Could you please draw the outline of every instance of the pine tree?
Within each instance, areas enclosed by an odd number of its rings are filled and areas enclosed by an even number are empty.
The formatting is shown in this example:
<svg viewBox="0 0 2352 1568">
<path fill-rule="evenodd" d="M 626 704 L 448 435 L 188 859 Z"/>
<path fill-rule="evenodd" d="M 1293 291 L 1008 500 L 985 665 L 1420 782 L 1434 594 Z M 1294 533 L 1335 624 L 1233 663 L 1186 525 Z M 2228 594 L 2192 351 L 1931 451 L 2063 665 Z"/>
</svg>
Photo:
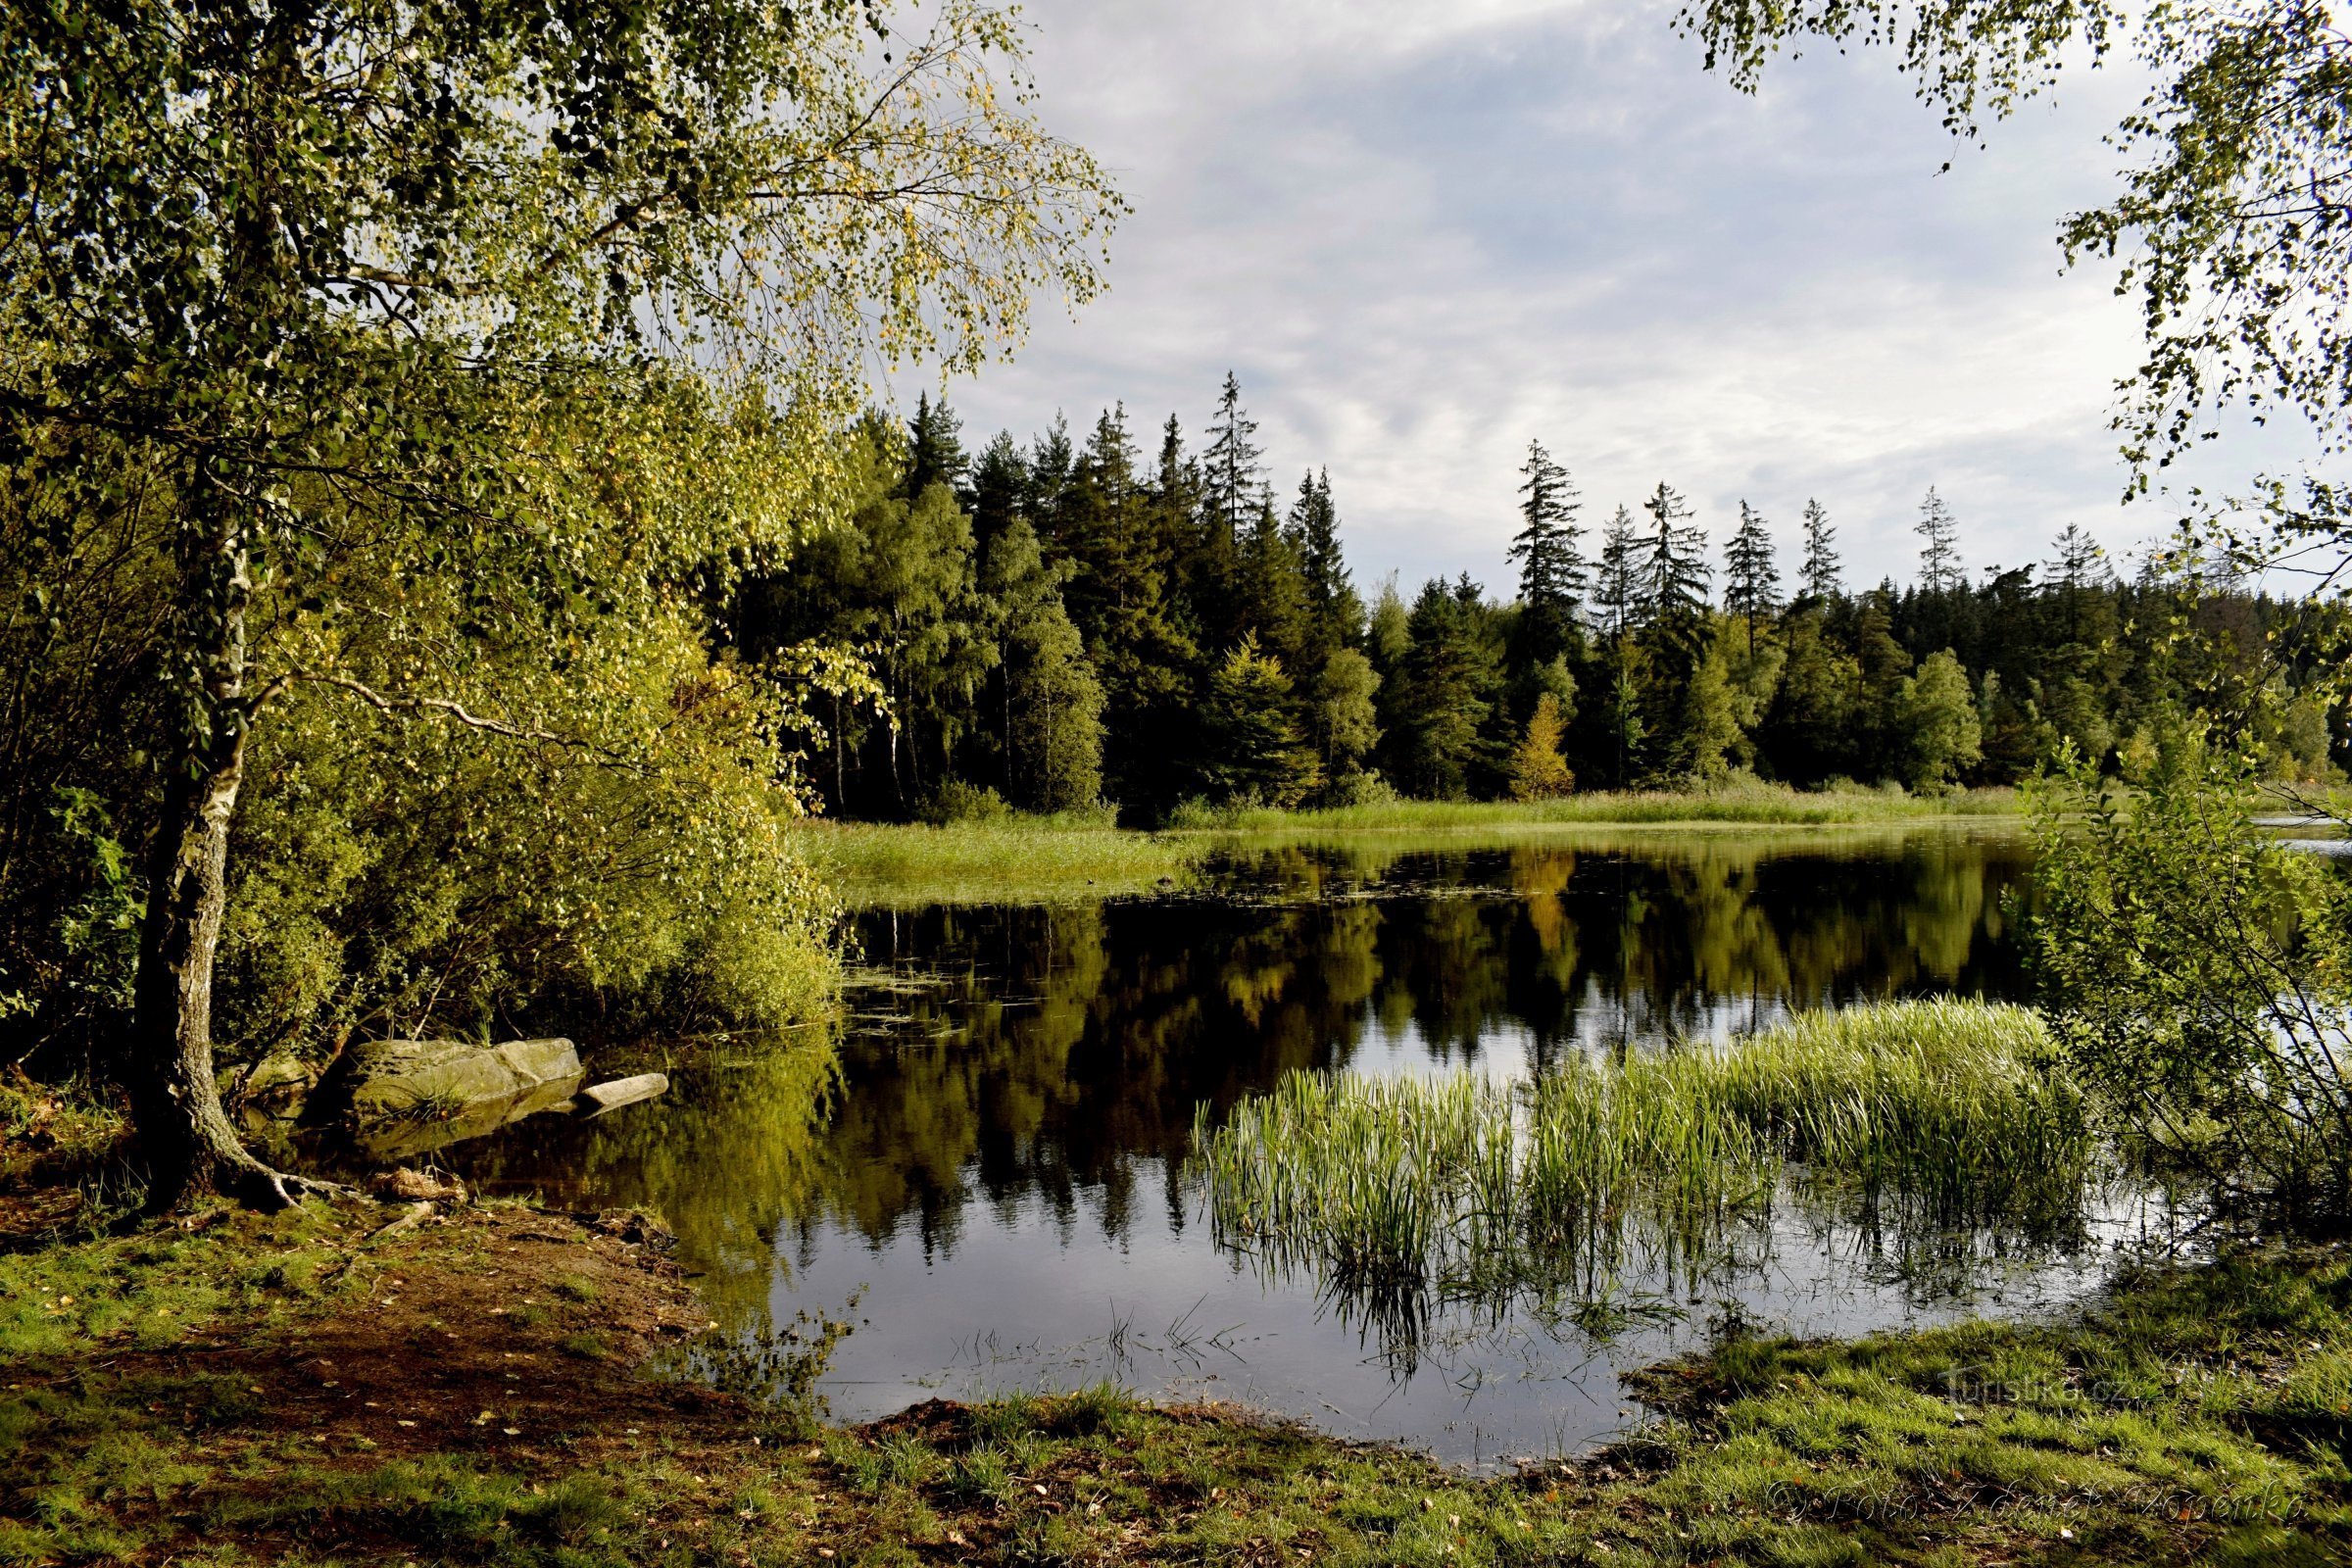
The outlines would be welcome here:
<svg viewBox="0 0 2352 1568">
<path fill-rule="evenodd" d="M 1646 622 L 1676 638 L 1690 636 L 1705 618 L 1710 570 L 1705 561 L 1705 533 L 1690 521 L 1692 514 L 1686 499 L 1662 482 L 1644 506 L 1653 519 L 1643 538 L 1641 566 Z"/>
<path fill-rule="evenodd" d="M 1730 543 L 1727 554 L 1725 609 L 1745 620 L 1748 649 L 1754 651 L 1758 622 L 1775 614 L 1780 608 L 1778 570 L 1773 540 L 1763 517 L 1743 499 L 1740 503 L 1740 522 Z"/>
<path fill-rule="evenodd" d="M 1582 504 L 1567 471 L 1552 460 L 1540 441 L 1531 441 L 1520 489 L 1522 526 L 1509 545 L 1508 558 L 1521 564 L 1520 599 L 1534 626 L 1526 644 L 1535 662 L 1546 662 L 1562 652 L 1588 584 L 1588 572 L 1577 543 L 1583 532 L 1576 519 Z"/>
<path fill-rule="evenodd" d="M 1257 425 L 1241 408 L 1238 378 L 1229 369 L 1211 424 L 1211 442 L 1203 464 L 1204 505 L 1212 525 L 1227 540 L 1240 541 L 1252 518 L 1264 489 L 1260 449 L 1253 443 Z"/>
<path fill-rule="evenodd" d="M 1835 529 L 1831 524 L 1826 510 L 1817 499 L 1810 499 L 1804 511 L 1805 554 L 1800 576 L 1802 593 L 1820 601 L 1835 600 L 1842 595 L 1841 567 L 1835 546 Z"/>
<path fill-rule="evenodd" d="M 1957 543 L 1957 518 L 1932 485 L 1921 507 L 1921 519 L 1914 530 L 1922 539 L 1920 588 L 1926 593 L 1944 593 L 1959 588 L 1964 582 Z"/>
<path fill-rule="evenodd" d="M 1303 478 L 1289 520 L 1304 576 L 1308 602 L 1310 665 L 1316 665 L 1336 650 L 1352 646 L 1363 632 L 1363 605 L 1353 589 L 1339 538 L 1339 523 L 1327 469 Z"/>
<path fill-rule="evenodd" d="M 994 437 L 970 467 L 961 503 L 972 517 L 976 539 L 984 550 L 1012 520 L 1024 516 L 1030 489 L 1029 465 L 1009 432 L 1004 430 Z"/>
<path fill-rule="evenodd" d="M 918 407 L 908 425 L 908 451 L 901 487 L 906 499 L 917 499 L 931 484 L 944 484 L 958 490 L 963 484 L 969 461 L 960 443 L 960 422 L 944 399 L 933 405 L 926 392 L 918 395 Z"/>
<path fill-rule="evenodd" d="M 1604 531 L 1595 588 L 1595 608 L 1601 630 L 1611 636 L 1622 635 L 1646 617 L 1646 608 L 1639 543 L 1631 511 L 1620 505 Z"/>
<path fill-rule="evenodd" d="M 1217 800 L 1249 798 L 1280 808 L 1295 805 L 1317 787 L 1321 773 L 1314 755 L 1302 742 L 1294 718 L 1293 681 L 1277 660 L 1259 650 L 1253 637 L 1246 634 L 1211 676 L 1205 709 L 1208 749 L 1201 765 L 1202 781 Z"/>
</svg>

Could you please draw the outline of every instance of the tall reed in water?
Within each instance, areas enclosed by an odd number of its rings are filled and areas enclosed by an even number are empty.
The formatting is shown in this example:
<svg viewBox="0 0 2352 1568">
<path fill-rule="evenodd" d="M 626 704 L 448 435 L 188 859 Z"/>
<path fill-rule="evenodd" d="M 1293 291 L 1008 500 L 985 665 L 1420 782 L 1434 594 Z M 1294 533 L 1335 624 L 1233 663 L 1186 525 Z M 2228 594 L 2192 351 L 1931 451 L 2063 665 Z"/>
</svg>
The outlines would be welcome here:
<svg viewBox="0 0 2352 1568">
<path fill-rule="evenodd" d="M 1342 1281 L 1504 1290 L 1607 1270 L 1632 1239 L 1700 1261 L 1735 1217 L 1759 1210 L 1784 1189 L 1815 1201 L 1842 1193 L 1923 1209 L 1940 1218 L 2054 1218 L 2078 1202 L 2091 1157 L 2080 1095 L 2057 1062 L 2038 1015 L 2016 1006 L 1936 1000 L 1809 1014 L 1732 1044 L 1572 1060 L 1509 1089 L 1466 1075 L 1427 1082 L 1297 1073 L 1213 1127 L 1203 1106 L 1195 1123 L 1196 1158 L 1207 1177 L 1213 1220 L 1223 1238 L 1281 1264 L 1305 1264 Z"/>
</svg>

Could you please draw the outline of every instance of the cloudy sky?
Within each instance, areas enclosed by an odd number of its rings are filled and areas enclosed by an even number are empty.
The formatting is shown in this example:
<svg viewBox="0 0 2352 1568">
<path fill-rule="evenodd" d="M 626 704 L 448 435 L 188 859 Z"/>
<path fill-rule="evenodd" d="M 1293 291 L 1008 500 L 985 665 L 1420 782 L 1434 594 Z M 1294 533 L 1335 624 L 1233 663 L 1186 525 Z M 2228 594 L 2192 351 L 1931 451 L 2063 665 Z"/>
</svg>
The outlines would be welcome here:
<svg viewBox="0 0 2352 1568">
<path fill-rule="evenodd" d="M 1031 0 L 1046 121 L 1106 163 L 1137 210 L 1113 242 L 1108 294 L 1071 320 L 1050 310 L 1015 362 L 950 388 L 974 442 L 1003 426 L 1025 438 L 1062 409 L 1076 427 L 1117 399 L 1146 432 L 1172 412 L 1198 433 L 1228 367 L 1238 373 L 1281 490 L 1310 465 L 1330 468 L 1359 582 L 1465 570 L 1506 593 L 1515 472 L 1531 438 L 1543 439 L 1581 486 L 1591 524 L 1665 481 L 1689 494 L 1719 547 L 1745 497 L 1791 542 L 1805 499 L 1820 497 L 1838 525 L 1851 580 L 1911 574 L 1919 498 L 1933 483 L 1959 514 L 1970 567 L 2039 561 L 2058 527 L 2081 521 L 2121 554 L 2162 527 L 2179 505 L 2120 506 L 2124 477 L 2107 425 L 2112 382 L 2134 363 L 2136 319 L 2102 270 L 2061 273 L 2056 219 L 2109 191 L 2117 157 L 2100 139 L 2139 95 L 2131 67 L 2080 74 L 1993 133 L 1987 151 L 1954 147 L 1884 56 L 1823 54 L 1781 67 L 1752 99 L 1702 72 L 1699 47 L 1670 30 L 1672 5 L 1583 0 Z M 2293 451 L 2274 437 L 2189 476 L 2223 484 Z"/>
</svg>

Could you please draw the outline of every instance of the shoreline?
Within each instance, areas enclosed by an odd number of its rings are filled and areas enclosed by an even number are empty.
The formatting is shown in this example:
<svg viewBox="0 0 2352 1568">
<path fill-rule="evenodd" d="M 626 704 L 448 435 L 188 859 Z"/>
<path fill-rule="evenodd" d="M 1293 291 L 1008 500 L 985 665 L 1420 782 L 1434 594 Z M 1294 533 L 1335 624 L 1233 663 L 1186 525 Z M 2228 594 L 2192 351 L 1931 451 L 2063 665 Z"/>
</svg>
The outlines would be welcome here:
<svg viewBox="0 0 2352 1568">
<path fill-rule="evenodd" d="M 1977 810 L 1937 802 L 1894 802 L 1901 809 L 1870 811 L 1888 798 L 1870 796 L 1844 806 L 1809 805 L 1766 810 L 1742 796 L 1712 810 L 1706 797 L 1665 797 L 1653 815 L 1626 808 L 1585 814 L 1494 803 L 1404 803 L 1403 807 L 1242 815 L 1227 823 L 1200 823 L 1152 829 L 1120 827 L 1096 819 L 1010 817 L 947 824 L 807 821 L 792 829 L 796 845 L 851 908 L 983 904 L 1066 904 L 1192 890 L 1210 862 L 1221 855 L 1326 846 L 1366 846 L 1397 854 L 1487 846 L 1561 845 L 1612 837 L 1644 841 L 1760 839 L 1824 840 L 1836 835 L 1901 835 L 1924 832 L 2023 833 L 2024 817 L 2004 792 L 2001 805 L 1968 799 Z"/>
<path fill-rule="evenodd" d="M 933 1400 L 853 1429 L 674 1378 L 698 1354 L 729 1385 L 793 1388 L 792 1365 L 704 1354 L 705 1307 L 662 1228 L 622 1213 L 584 1217 L 506 1201 L 416 1210 L 348 1201 L 265 1217 L 223 1209 L 0 1253 L 11 1381 L 1 1402 L 0 1561 L 249 1564 L 366 1560 L 551 1564 L 1262 1561 L 1367 1563 L 1977 1562 L 2021 1555 L 2091 1563 L 2166 1560 L 2226 1546 L 2269 1562 L 2327 1561 L 2352 1545 L 2344 1468 L 2318 1455 L 2352 1435 L 2352 1266 L 2340 1251 L 2270 1252 L 2130 1279 L 2103 1304 L 2050 1323 L 1988 1323 L 1806 1344 L 1744 1338 L 1640 1374 L 1654 1418 L 1640 1436 L 1599 1452 L 1480 1480 L 1394 1446 L 1340 1440 L 1226 1407 L 1152 1406 L 1107 1388 L 968 1405 Z"/>
</svg>

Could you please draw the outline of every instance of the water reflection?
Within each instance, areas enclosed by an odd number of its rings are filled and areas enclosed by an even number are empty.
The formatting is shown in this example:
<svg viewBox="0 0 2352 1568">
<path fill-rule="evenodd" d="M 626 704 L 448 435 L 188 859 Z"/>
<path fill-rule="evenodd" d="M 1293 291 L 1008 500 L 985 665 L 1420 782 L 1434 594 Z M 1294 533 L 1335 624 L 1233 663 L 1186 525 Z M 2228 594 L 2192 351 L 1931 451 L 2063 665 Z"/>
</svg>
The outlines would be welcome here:
<svg viewBox="0 0 2352 1568">
<path fill-rule="evenodd" d="M 880 1414 L 921 1396 L 1117 1375 L 1148 1388 L 1250 1397 L 1349 1434 L 1402 1437 L 1463 1458 L 1582 1445 L 1617 1426 L 1612 1367 L 1655 1357 L 1725 1310 L 1816 1333 L 2044 1299 L 2081 1287 L 2068 1250 L 1777 1211 L 1759 1222 L 1735 1273 L 1698 1282 L 1637 1267 L 1571 1299 L 1465 1314 L 1421 1305 L 1406 1341 L 1306 1280 L 1271 1274 L 1214 1246 L 1185 1166 L 1196 1104 L 1217 1114 L 1296 1068 L 1526 1075 L 1571 1052 L 1621 1049 L 1766 1024 L 1788 1009 L 1913 993 L 2015 997 L 2023 984 L 2003 909 L 2028 869 L 2015 839 L 1914 830 L 1841 835 L 1591 834 L 1484 848 L 1352 843 L 1231 851 L 1201 895 L 1079 906 L 870 911 L 856 922 L 862 969 L 837 1050 L 817 1041 L 712 1061 L 671 1053 L 672 1097 L 589 1125 L 511 1133 L 466 1153 L 467 1172 L 486 1185 L 552 1187 L 581 1201 L 645 1203 L 667 1215 L 724 1317 L 836 1304 L 862 1285 L 864 1325 L 842 1347 L 831 1397 L 843 1415 Z"/>
</svg>

